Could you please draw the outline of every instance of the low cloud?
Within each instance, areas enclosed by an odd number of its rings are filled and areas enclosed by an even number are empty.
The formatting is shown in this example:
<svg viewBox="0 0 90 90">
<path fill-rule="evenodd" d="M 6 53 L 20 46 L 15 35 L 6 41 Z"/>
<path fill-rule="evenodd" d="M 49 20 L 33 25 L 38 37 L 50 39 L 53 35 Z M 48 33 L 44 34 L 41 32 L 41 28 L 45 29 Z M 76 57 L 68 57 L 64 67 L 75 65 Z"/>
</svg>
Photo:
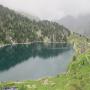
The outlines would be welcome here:
<svg viewBox="0 0 90 90">
<path fill-rule="evenodd" d="M 0 0 L 0 4 L 1 4 L 8 7 L 13 9 L 18 10 L 25 11 L 23 12 L 29 13 L 33 15 L 35 15 L 42 19 L 49 19 L 47 20 L 59 19 L 64 16 L 68 15 L 77 16 L 80 14 L 83 14 L 90 13 L 90 0 Z"/>
</svg>

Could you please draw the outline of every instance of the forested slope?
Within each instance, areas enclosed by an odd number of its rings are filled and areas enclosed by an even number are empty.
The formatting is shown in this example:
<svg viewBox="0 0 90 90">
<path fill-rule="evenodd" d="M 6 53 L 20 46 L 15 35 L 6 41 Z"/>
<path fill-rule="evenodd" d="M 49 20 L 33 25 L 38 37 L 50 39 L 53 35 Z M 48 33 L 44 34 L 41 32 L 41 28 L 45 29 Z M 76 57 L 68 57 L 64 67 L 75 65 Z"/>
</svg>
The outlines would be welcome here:
<svg viewBox="0 0 90 90">
<path fill-rule="evenodd" d="M 34 20 L 31 20 L 26 17 L 23 17 L 25 16 L 19 14 L 16 12 L 14 12 L 14 11 L 0 5 L 0 43 L 7 43 L 5 44 L 10 43 L 25 43 L 35 41 L 53 42 L 65 42 L 67 41 L 67 37 L 70 33 L 68 29 L 63 26 L 60 25 L 54 22 L 46 21 L 38 21 L 38 22 Z"/>
</svg>

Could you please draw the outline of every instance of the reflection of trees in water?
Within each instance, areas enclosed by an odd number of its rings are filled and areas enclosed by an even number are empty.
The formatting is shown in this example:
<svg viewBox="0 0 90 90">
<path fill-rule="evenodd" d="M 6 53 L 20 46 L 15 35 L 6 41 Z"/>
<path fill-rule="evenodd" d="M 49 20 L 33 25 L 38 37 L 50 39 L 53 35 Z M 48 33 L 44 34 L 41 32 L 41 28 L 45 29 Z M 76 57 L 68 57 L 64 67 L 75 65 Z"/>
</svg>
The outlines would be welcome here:
<svg viewBox="0 0 90 90">
<path fill-rule="evenodd" d="M 38 56 L 44 59 L 51 57 L 54 57 L 59 55 L 59 54 L 64 52 L 65 51 L 69 50 L 71 48 L 63 49 L 54 49 L 60 47 L 60 48 L 63 47 L 67 47 L 67 44 L 46 44 L 48 45 L 37 43 L 38 44 L 33 43 L 35 44 L 27 45 L 19 45 L 7 46 L 0 49 L 0 71 L 3 71 L 9 69 L 11 67 L 15 66 L 15 65 L 20 63 L 24 61 L 30 59 L 28 58 L 34 57 L 34 59 L 37 55 Z"/>
</svg>

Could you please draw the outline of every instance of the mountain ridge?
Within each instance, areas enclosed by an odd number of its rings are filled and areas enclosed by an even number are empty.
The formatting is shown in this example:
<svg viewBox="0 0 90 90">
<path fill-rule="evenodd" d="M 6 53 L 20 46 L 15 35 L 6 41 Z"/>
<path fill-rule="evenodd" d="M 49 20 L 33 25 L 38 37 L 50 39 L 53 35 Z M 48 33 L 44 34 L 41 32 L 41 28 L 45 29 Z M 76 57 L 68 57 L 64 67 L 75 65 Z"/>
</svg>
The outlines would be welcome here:
<svg viewBox="0 0 90 90">
<path fill-rule="evenodd" d="M 51 42 L 66 42 L 67 40 L 68 35 L 70 35 L 70 31 L 66 28 L 63 26 L 58 24 L 58 23 L 45 20 L 41 21 L 36 22 L 38 21 L 27 19 L 29 18 L 24 16 L 20 14 L 19 14 L 16 12 L 12 10 L 7 8 L 8 7 L 2 7 L 4 6 L 0 5 L 0 33 L 1 31 L 0 36 L 0 43 L 8 44 L 9 42 L 9 44 L 16 43 L 24 43 L 36 41 Z"/>
<path fill-rule="evenodd" d="M 86 35 L 90 36 L 90 28 L 89 30 L 90 22 L 90 14 L 84 14 L 86 15 L 81 15 L 77 17 L 69 16 L 64 17 L 59 20 L 57 20 L 58 23 L 63 25 L 70 29 L 72 31 L 82 34 L 88 36 Z"/>
</svg>

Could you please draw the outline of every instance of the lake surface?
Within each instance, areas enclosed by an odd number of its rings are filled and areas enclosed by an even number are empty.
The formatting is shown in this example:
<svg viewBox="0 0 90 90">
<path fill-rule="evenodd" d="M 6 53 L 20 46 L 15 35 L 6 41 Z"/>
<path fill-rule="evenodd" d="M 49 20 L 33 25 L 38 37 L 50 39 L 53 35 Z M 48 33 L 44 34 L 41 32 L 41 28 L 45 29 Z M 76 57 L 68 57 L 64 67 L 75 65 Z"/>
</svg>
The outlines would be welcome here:
<svg viewBox="0 0 90 90">
<path fill-rule="evenodd" d="M 74 50 L 67 44 L 53 43 L 46 44 L 40 43 L 35 43 L 28 45 L 27 43 L 26 45 L 24 44 L 12 45 L 6 46 L 2 48 L 0 48 L 0 81 L 17 80 L 29 80 L 38 79 L 43 77 L 52 76 L 56 76 L 58 74 L 62 73 L 66 71 L 69 64 L 74 54 Z"/>
</svg>

